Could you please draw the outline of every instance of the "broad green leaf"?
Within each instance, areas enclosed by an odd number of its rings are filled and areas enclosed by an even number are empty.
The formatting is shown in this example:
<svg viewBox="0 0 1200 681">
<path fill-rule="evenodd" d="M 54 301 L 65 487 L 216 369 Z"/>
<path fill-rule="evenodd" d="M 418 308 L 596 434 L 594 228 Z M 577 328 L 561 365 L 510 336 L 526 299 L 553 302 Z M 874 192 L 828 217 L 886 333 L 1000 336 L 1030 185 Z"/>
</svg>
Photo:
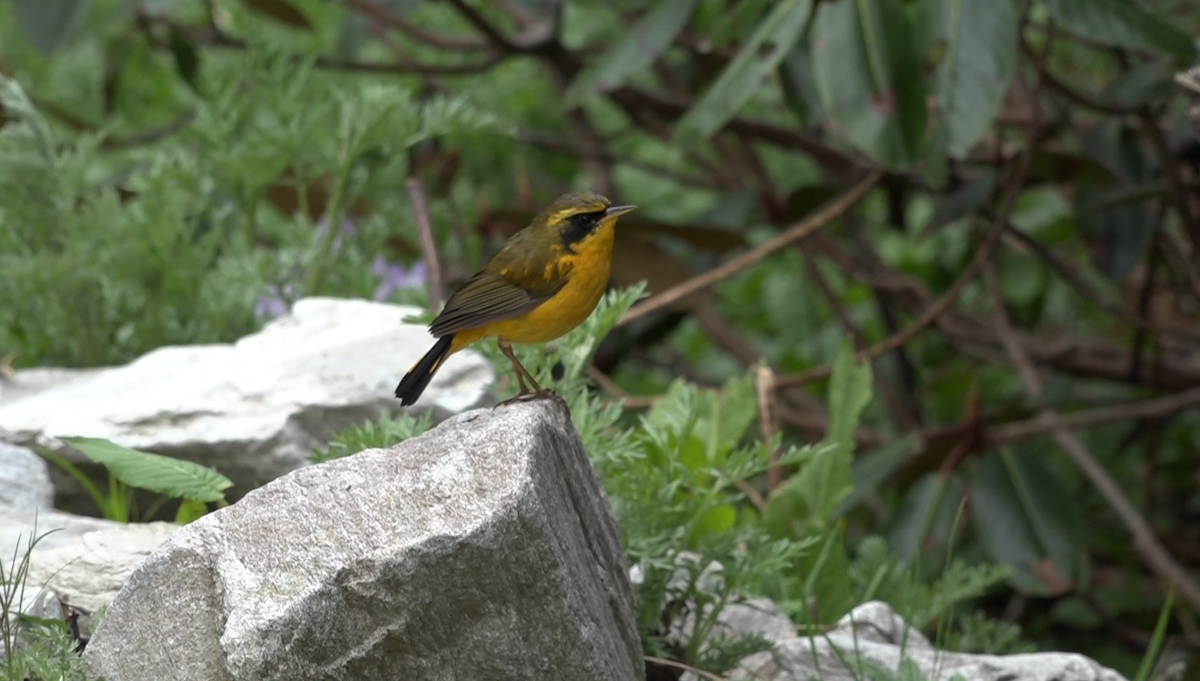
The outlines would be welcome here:
<svg viewBox="0 0 1200 681">
<path fill-rule="evenodd" d="M 845 546 L 845 530 L 840 524 L 823 536 L 819 549 L 807 551 L 797 559 L 794 569 L 804 586 L 804 599 L 813 607 L 808 610 L 813 625 L 831 625 L 841 618 L 854 604 L 851 581 L 848 577 L 851 565 Z"/>
<path fill-rule="evenodd" d="M 789 53 L 780 65 L 779 75 L 780 83 L 786 102 L 802 123 L 809 125 L 821 122 L 825 117 L 814 75 L 810 47 L 802 40 Z"/>
<path fill-rule="evenodd" d="M 1069 494 L 1065 494 L 1062 482 L 1034 456 L 1014 454 L 1011 450 L 1004 448 L 982 457 L 972 472 L 969 490 L 973 525 L 983 547 L 993 561 L 1009 565 L 1014 569 L 1013 582 L 1018 589 L 1036 595 L 1052 595 L 1080 585 L 1085 578 L 1085 554 L 1080 541 L 1083 525 L 1078 506 Z"/>
<path fill-rule="evenodd" d="M 1192 60 L 1197 53 L 1189 37 L 1146 10 L 1144 4 L 1130 0 L 1046 0 L 1046 6 L 1054 20 L 1067 30 L 1097 41 L 1113 45 L 1170 53 L 1181 60 Z"/>
<path fill-rule="evenodd" d="M 922 29 L 933 32 L 933 42 L 942 57 L 936 73 L 935 88 L 940 120 L 948 132 L 947 147 L 950 154 L 958 159 L 964 157 L 985 132 L 1000 105 L 1016 60 L 1017 44 L 1017 18 L 1011 0 L 919 0 L 917 21 L 925 23 Z"/>
<path fill-rule="evenodd" d="M 197 500 L 184 498 L 181 501 L 175 517 L 175 523 L 182 525 L 186 525 L 202 517 L 208 513 L 208 507 L 204 502 Z"/>
<path fill-rule="evenodd" d="M 811 0 L 781 0 L 761 23 L 756 31 L 712 85 L 678 122 L 674 134 L 674 142 L 683 147 L 689 147 L 715 134 L 740 110 L 755 92 L 761 89 L 763 80 L 771 74 L 799 39 L 811 8 Z"/>
<path fill-rule="evenodd" d="M 889 545 L 896 554 L 910 560 L 914 559 L 928 548 L 936 549 L 946 546 L 962 497 L 962 486 L 957 476 L 944 477 L 935 471 L 924 475 L 906 491 L 902 501 L 890 519 L 888 530 Z M 933 554 L 930 558 L 940 560 L 944 555 Z"/>
<path fill-rule="evenodd" d="M 853 343 L 846 337 L 841 346 L 833 367 L 828 397 L 829 401 L 830 423 L 823 442 L 842 444 L 852 446 L 854 442 L 854 433 L 863 410 L 870 401 L 872 393 L 872 372 L 869 362 L 855 362 Z"/>
<path fill-rule="evenodd" d="M 815 449 L 805 464 L 782 485 L 775 489 L 768 498 L 763 517 L 774 536 L 800 538 L 828 527 L 840 502 L 853 488 L 852 467 L 855 430 L 862 411 L 871 398 L 871 366 L 865 362 L 856 366 L 852 344 L 847 338 L 843 343 L 834 364 L 829 393 L 830 424 L 822 443 L 829 446 Z"/>
<path fill-rule="evenodd" d="M 912 165 L 920 159 L 926 124 L 926 87 L 922 80 L 916 38 L 907 15 L 899 0 L 843 0 L 821 4 L 817 13 L 812 40 L 814 74 L 827 118 L 836 122 L 849 140 L 870 156 L 891 167 Z"/>
<path fill-rule="evenodd" d="M 706 7 L 705 24 L 696 27 L 711 41 L 714 48 L 722 48 L 728 46 L 736 40 L 751 33 L 765 12 L 770 9 L 772 0 L 740 0 L 730 6 L 725 2 L 716 3 L 716 11 L 712 11 L 712 6 Z"/>
<path fill-rule="evenodd" d="M 88 0 L 13 0 L 17 22 L 28 40 L 40 51 L 49 54 L 62 44 L 85 14 L 89 4 Z"/>
<path fill-rule="evenodd" d="M 187 84 L 194 90 L 199 92 L 198 76 L 199 66 L 199 52 L 195 44 L 183 29 L 172 23 L 169 32 L 169 48 L 175 59 L 177 71 Z"/>
<path fill-rule="evenodd" d="M 718 535 L 731 529 L 737 519 L 737 509 L 729 504 L 723 504 L 708 509 L 701 515 L 696 528 L 698 534 Z"/>
<path fill-rule="evenodd" d="M 574 103 L 590 94 L 607 92 L 623 84 L 628 77 L 650 66 L 673 42 L 692 16 L 697 0 L 665 0 L 641 17 L 635 25 L 629 29 L 625 38 L 613 46 L 598 59 L 596 65 L 578 76 L 568 90 L 566 99 L 569 104 Z"/>
<path fill-rule="evenodd" d="M 835 516 L 842 516 L 869 494 L 875 491 L 908 457 L 921 441 L 920 433 L 915 430 L 888 443 L 856 456 L 852 468 L 853 490 L 842 499 L 835 509 Z"/>
<path fill-rule="evenodd" d="M 224 501 L 223 491 L 233 485 L 232 481 L 214 470 L 192 462 L 126 448 L 104 439 L 94 438 L 72 437 L 61 440 L 80 451 L 93 461 L 104 466 L 119 480 L 127 485 L 152 491 L 160 494 L 205 502 Z"/>
<path fill-rule="evenodd" d="M 998 273 L 1004 300 L 1016 306 L 1027 306 L 1036 302 L 1047 290 L 1049 275 L 1046 265 L 1036 255 L 1015 251 L 1003 251 L 998 258 Z"/>
<path fill-rule="evenodd" d="M 707 429 L 705 436 L 709 448 L 710 460 L 716 463 L 742 440 L 757 414 L 757 403 L 753 367 L 747 373 L 730 378 L 719 391 L 709 391 L 711 395 L 708 423 L 700 427 Z"/>
</svg>

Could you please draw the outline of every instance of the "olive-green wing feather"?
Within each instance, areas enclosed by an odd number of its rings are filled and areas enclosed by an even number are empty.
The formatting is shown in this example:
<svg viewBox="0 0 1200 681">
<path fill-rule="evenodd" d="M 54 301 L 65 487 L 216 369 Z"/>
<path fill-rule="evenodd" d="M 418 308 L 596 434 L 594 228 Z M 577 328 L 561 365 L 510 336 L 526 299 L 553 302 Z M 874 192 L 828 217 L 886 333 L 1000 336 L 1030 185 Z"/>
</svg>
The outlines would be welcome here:
<svg viewBox="0 0 1200 681">
<path fill-rule="evenodd" d="M 571 268 L 554 262 L 557 253 L 551 252 L 541 255 L 541 249 L 528 248 L 526 232 L 516 234 L 492 259 L 485 268 L 476 274 L 449 299 L 446 306 L 430 325 L 432 336 L 439 337 L 499 320 L 517 317 L 538 307 L 565 286 L 569 278 Z"/>
</svg>

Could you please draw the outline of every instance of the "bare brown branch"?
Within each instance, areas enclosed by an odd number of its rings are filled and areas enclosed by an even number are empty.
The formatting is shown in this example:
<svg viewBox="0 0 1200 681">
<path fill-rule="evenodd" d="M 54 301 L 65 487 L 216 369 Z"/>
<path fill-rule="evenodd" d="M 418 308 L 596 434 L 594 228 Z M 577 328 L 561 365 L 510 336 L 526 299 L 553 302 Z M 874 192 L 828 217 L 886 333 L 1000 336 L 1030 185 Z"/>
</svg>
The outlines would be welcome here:
<svg viewBox="0 0 1200 681">
<path fill-rule="evenodd" d="M 843 194 L 800 222 L 764 243 L 734 258 L 722 265 L 682 283 L 635 306 L 626 312 L 618 322 L 618 327 L 652 312 L 662 309 L 695 292 L 708 287 L 760 261 L 768 255 L 791 243 L 800 239 L 815 231 L 848 209 L 882 178 L 884 171 L 877 168 Z"/>
<path fill-rule="evenodd" d="M 423 184 L 419 177 L 411 177 L 404 183 L 408 194 L 414 215 L 423 257 L 426 267 L 430 308 L 438 309 L 445 298 L 445 291 L 436 242 L 434 238 Z"/>
</svg>

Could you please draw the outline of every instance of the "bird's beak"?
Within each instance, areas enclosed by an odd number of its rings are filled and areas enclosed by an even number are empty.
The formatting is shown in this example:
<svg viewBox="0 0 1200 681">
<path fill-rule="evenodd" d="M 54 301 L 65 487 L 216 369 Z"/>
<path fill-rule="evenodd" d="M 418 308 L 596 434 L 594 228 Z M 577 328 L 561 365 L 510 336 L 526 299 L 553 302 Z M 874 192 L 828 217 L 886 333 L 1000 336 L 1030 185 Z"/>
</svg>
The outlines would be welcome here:
<svg viewBox="0 0 1200 681">
<path fill-rule="evenodd" d="M 610 206 L 605 209 L 605 217 L 616 217 L 631 212 L 638 207 L 634 205 L 622 205 L 618 206 Z"/>
</svg>

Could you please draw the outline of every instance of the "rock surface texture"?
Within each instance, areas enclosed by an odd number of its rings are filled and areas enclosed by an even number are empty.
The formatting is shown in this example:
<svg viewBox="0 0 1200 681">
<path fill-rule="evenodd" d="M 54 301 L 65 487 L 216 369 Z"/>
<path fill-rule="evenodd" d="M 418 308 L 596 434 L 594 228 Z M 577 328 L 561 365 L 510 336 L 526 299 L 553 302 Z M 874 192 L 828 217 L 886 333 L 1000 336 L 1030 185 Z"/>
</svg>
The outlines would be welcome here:
<svg viewBox="0 0 1200 681">
<path fill-rule="evenodd" d="M 765 681 L 807 681 L 816 677 L 826 681 L 851 681 L 876 676 L 868 672 L 846 667 L 847 660 L 853 666 L 856 660 L 873 663 L 895 673 L 903 659 L 912 660 L 928 681 L 947 681 L 957 675 L 970 681 L 1125 681 L 1121 675 L 1080 654 L 1054 652 L 1006 655 L 984 655 L 939 651 L 920 633 L 911 627 L 885 603 L 869 602 L 857 607 L 841 619 L 833 629 L 816 638 L 796 637 L 776 642 L 773 650 L 744 658 L 736 671 L 726 675 L 730 679 L 755 679 Z"/>
<path fill-rule="evenodd" d="M 48 510 L 54 507 L 54 489 L 46 462 L 32 451 L 26 448 L 0 442 L 0 507 Z"/>
<path fill-rule="evenodd" d="M 71 605 L 80 616 L 78 621 L 85 639 L 90 631 L 90 615 L 100 607 L 111 602 L 135 568 L 180 527 L 170 523 L 127 524 L 94 518 L 79 517 L 55 511 L 0 508 L 0 557 L 7 571 L 14 556 L 23 557 L 32 538 L 40 537 L 30 552 L 30 563 L 21 598 L 21 612 L 45 618 L 64 618 L 64 605 Z"/>
<path fill-rule="evenodd" d="M 366 301 L 311 298 L 298 301 L 290 314 L 231 345 L 168 347 L 156 350 L 125 366 L 96 370 L 37 369 L 17 372 L 14 380 L 0 384 L 0 439 L 17 444 L 38 441 L 57 450 L 104 482 L 108 477 L 75 451 L 52 439 L 63 436 L 103 437 L 126 446 L 190 460 L 215 468 L 236 482 L 231 498 L 303 465 L 314 449 L 327 443 L 329 433 L 378 416 L 380 411 L 400 408 L 392 393 L 400 377 L 428 348 L 432 341 L 423 325 L 402 322 L 419 309 Z M 478 354 L 463 351 L 450 358 L 422 397 L 421 406 L 448 415 L 477 405 L 494 378 L 491 368 Z M 91 512 L 94 506 L 71 477 L 52 469 L 62 509 Z"/>
<path fill-rule="evenodd" d="M 375 450 L 294 471 L 180 530 L 135 572 L 108 611 L 84 655 L 90 672 L 114 681 L 172 678 L 179 680 L 497 679 L 618 680 L 642 679 L 644 668 L 634 617 L 633 601 L 617 527 L 604 493 L 563 407 L 549 400 L 457 415 L 429 433 L 386 450 Z"/>
</svg>

